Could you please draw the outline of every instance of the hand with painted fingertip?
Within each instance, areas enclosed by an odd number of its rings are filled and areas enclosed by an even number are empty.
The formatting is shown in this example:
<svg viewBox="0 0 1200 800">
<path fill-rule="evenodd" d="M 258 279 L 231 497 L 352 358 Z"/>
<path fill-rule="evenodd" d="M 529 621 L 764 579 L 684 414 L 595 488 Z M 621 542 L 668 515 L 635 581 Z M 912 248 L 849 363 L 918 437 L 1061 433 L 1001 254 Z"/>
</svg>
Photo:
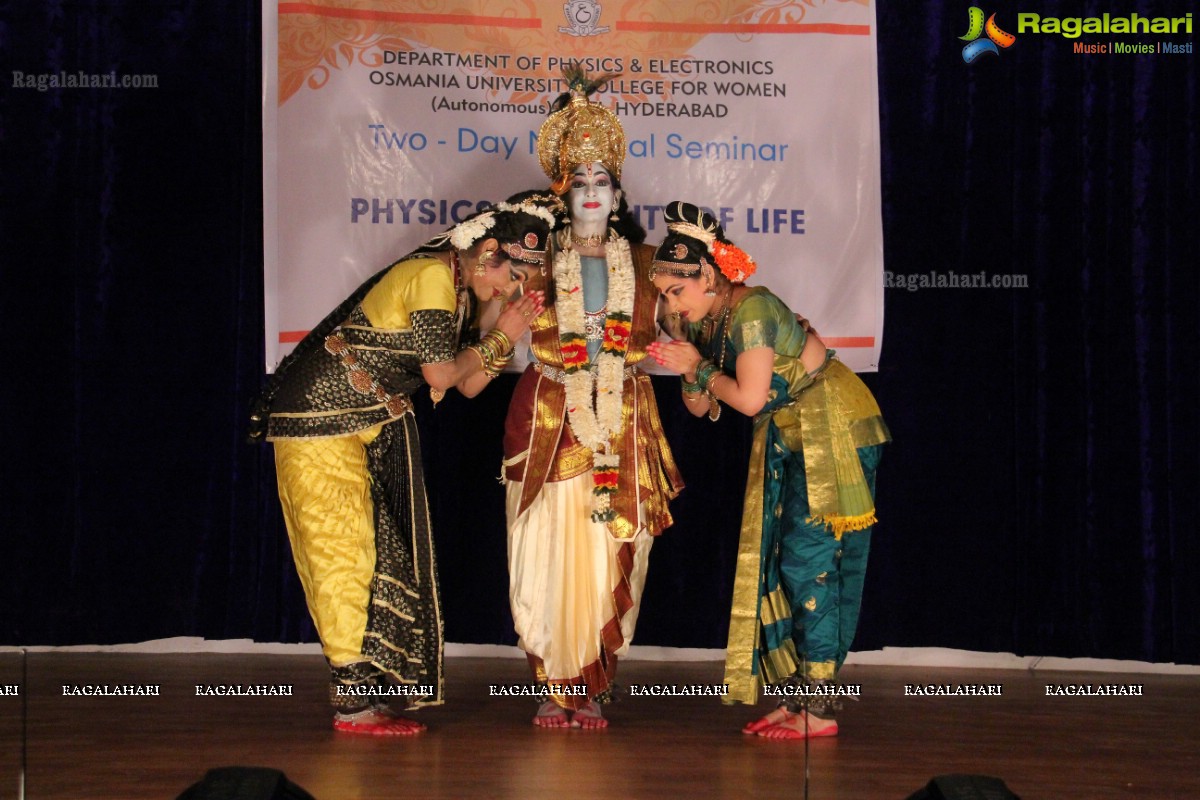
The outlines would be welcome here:
<svg viewBox="0 0 1200 800">
<path fill-rule="evenodd" d="M 516 342 L 528 329 L 533 320 L 544 311 L 544 293 L 540 291 L 532 291 L 507 304 L 501 312 L 496 322 L 495 327 L 507 336 L 512 342 Z"/>
<path fill-rule="evenodd" d="M 701 360 L 701 355 L 692 343 L 685 341 L 677 340 L 668 342 L 655 342 L 650 344 L 647 349 L 648 354 L 661 366 L 671 371 L 682 375 L 690 380 L 694 380 L 695 371 Z"/>
</svg>

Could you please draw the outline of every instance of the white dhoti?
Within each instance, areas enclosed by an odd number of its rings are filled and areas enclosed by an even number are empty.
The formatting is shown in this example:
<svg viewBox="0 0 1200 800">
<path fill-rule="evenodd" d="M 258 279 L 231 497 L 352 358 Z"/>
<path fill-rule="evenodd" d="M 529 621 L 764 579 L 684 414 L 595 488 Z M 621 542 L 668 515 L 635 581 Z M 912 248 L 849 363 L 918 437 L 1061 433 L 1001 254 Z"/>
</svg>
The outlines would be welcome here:
<svg viewBox="0 0 1200 800">
<path fill-rule="evenodd" d="M 589 698 L 609 690 L 618 658 L 626 654 L 633 638 L 653 539 L 639 523 L 639 533 L 631 539 L 615 539 L 604 524 L 591 521 L 593 479 L 590 472 L 558 482 L 547 482 L 523 514 L 516 516 L 523 484 L 507 481 L 508 547 L 511 607 L 520 647 L 527 653 L 538 677 L 553 686 L 586 686 Z M 553 695 L 558 702 L 570 708 L 580 707 L 588 697 Z"/>
</svg>

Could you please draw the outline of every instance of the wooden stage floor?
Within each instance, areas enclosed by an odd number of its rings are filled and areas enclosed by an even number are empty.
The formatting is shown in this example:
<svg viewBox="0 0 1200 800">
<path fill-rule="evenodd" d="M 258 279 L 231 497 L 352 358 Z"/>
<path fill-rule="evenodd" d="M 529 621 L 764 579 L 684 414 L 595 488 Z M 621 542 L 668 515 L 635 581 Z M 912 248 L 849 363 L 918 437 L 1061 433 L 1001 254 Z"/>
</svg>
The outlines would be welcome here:
<svg viewBox="0 0 1200 800">
<path fill-rule="evenodd" d="M 23 697 L 10 688 L 23 682 L 20 653 L 0 653 L 0 731 L 0 798 L 16 798 L 22 750 L 22 711 L 27 705 L 26 798 L 172 799 L 214 766 L 272 766 L 320 800 L 367 798 L 616 798 L 803 798 L 804 747 L 802 742 L 777 742 L 739 734 L 740 725 L 756 715 L 746 707 L 726 707 L 713 697 L 626 697 L 606 710 L 612 727 L 601 732 L 538 730 L 529 723 L 536 705 L 529 699 L 489 696 L 490 684 L 522 684 L 528 681 L 522 659 L 455 658 L 447 660 L 448 705 L 416 712 L 430 731 L 415 738 L 352 737 L 333 733 L 325 698 L 327 673 L 319 655 L 168 655 L 59 652 L 29 653 Z M 1200 676 L 847 666 L 842 679 L 861 686 L 861 701 L 847 703 L 839 737 L 811 741 L 809 797 L 815 800 L 902 800 L 940 774 L 965 773 L 998 776 L 1023 800 L 1135 798 L 1163 800 L 1200 798 Z M 620 683 L 665 686 L 721 683 L 720 662 L 623 662 Z M 196 685 L 291 685 L 292 697 L 196 697 Z M 64 696 L 63 686 L 160 684 L 159 697 Z M 1000 684 L 1001 696 L 906 696 L 906 685 Z M 1142 696 L 1046 696 L 1046 685 L 1142 685 Z"/>
</svg>

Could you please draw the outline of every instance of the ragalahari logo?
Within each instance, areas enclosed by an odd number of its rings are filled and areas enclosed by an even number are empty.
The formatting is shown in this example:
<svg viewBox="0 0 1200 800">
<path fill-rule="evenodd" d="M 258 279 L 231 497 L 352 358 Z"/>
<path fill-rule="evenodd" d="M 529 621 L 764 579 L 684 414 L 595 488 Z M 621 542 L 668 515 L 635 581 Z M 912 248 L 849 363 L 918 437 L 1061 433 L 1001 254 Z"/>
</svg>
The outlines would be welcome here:
<svg viewBox="0 0 1200 800">
<path fill-rule="evenodd" d="M 968 21 L 969 25 L 967 33 L 959 38 L 969 43 L 964 47 L 962 54 L 964 61 L 969 64 L 985 53 L 999 55 L 999 48 L 1009 48 L 1015 41 L 1017 37 L 1000 29 L 995 20 L 995 13 L 986 19 L 986 24 L 983 10 L 978 7 L 971 7 L 968 12 Z M 986 33 L 987 39 L 979 38 Z"/>
</svg>

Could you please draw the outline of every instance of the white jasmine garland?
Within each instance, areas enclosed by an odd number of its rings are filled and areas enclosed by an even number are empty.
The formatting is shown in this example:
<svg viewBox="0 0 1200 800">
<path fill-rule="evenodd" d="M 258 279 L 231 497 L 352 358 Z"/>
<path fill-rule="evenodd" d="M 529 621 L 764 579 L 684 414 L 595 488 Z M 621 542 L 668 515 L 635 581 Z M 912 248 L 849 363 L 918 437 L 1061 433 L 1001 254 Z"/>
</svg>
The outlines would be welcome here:
<svg viewBox="0 0 1200 800">
<path fill-rule="evenodd" d="M 595 361 L 584 367 L 564 370 L 569 424 L 576 438 L 593 452 L 593 472 L 617 472 L 620 456 L 613 450 L 612 437 L 621 430 L 623 410 L 624 363 L 629 341 L 625 338 L 606 350 L 603 343 Z M 586 341 L 581 258 L 574 248 L 558 252 L 554 266 L 557 296 L 556 308 L 560 327 L 560 341 Z M 609 319 L 631 326 L 635 294 L 635 275 L 628 241 L 611 233 L 606 248 L 608 271 L 607 309 Z M 594 519 L 605 521 L 611 519 L 610 496 L 612 490 L 602 488 L 597 480 L 593 491 Z"/>
<path fill-rule="evenodd" d="M 556 221 L 554 215 L 548 208 L 524 202 L 517 204 L 510 204 L 505 201 L 496 205 L 498 211 L 514 213 L 522 213 L 540 218 L 545 221 L 552 229 Z"/>
<path fill-rule="evenodd" d="M 450 243 L 458 250 L 463 251 L 467 250 L 477 241 L 484 236 L 495 223 L 494 211 L 487 211 L 456 225 L 449 235 Z"/>
</svg>

